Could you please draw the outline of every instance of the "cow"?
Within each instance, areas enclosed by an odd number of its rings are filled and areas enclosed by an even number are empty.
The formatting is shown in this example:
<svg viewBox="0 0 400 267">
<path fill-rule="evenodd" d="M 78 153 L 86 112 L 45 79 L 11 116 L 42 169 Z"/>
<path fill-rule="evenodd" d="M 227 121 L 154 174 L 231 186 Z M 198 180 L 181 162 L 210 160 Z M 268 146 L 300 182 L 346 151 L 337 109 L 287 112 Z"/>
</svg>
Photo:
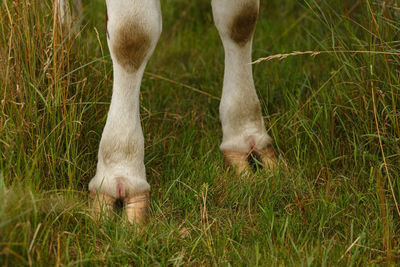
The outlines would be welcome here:
<svg viewBox="0 0 400 267">
<path fill-rule="evenodd" d="M 147 221 L 148 215 L 150 186 L 146 179 L 144 160 L 144 141 L 139 112 L 139 93 L 144 70 L 156 46 L 162 30 L 162 16 L 159 0 L 106 0 L 106 26 L 107 41 L 113 65 L 113 89 L 111 102 L 106 122 L 99 145 L 96 175 L 88 184 L 94 210 L 98 212 L 107 209 L 112 209 L 115 201 L 124 201 L 124 210 L 130 223 L 141 224 Z M 259 0 L 211 0 L 214 22 L 223 44 L 225 55 L 225 66 L 222 93 L 219 110 L 223 136 L 220 148 L 227 163 L 240 175 L 248 175 L 250 169 L 249 160 L 250 154 L 256 154 L 266 168 L 273 168 L 276 164 L 276 155 L 272 146 L 272 139 L 267 133 L 261 111 L 261 106 L 254 85 L 251 62 L 252 42 L 259 11 Z M 59 0 L 61 20 L 65 26 L 71 22 L 68 0 Z M 82 14 L 81 0 L 71 0 L 76 14 Z"/>
</svg>

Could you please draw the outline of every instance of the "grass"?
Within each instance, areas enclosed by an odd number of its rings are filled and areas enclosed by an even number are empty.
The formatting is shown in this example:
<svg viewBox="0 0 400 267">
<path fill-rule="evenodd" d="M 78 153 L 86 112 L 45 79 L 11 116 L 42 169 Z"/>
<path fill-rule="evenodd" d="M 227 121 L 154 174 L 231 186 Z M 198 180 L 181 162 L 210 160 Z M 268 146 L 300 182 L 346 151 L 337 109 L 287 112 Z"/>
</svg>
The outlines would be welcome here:
<svg viewBox="0 0 400 267">
<path fill-rule="evenodd" d="M 0 264 L 7 266 L 30 265 L 168 265 L 335 266 L 394 265 L 400 260 L 400 214 L 397 206 L 400 201 L 400 128 L 399 124 L 400 8 L 395 1 L 335 1 L 263 1 L 254 41 L 253 59 L 303 50 L 323 52 L 316 55 L 296 53 L 281 60 L 273 57 L 254 65 L 255 82 L 262 105 L 266 123 L 277 150 L 288 166 L 273 173 L 259 168 L 249 181 L 239 179 L 223 167 L 223 160 L 218 148 L 221 138 L 218 109 L 223 77 L 223 49 L 213 22 L 209 0 L 163 2 L 163 34 L 144 75 L 141 93 L 141 113 L 145 140 L 147 178 L 152 187 L 151 220 L 140 235 L 119 215 L 99 222 L 93 219 L 87 208 L 87 185 L 95 171 L 98 144 L 105 121 L 112 89 L 112 67 L 105 40 L 104 1 L 84 2 L 85 18 L 75 34 L 62 33 L 59 27 L 53 1 L 5 1 L 0 3 L 0 96 L 1 100 L 0 137 Z"/>
</svg>

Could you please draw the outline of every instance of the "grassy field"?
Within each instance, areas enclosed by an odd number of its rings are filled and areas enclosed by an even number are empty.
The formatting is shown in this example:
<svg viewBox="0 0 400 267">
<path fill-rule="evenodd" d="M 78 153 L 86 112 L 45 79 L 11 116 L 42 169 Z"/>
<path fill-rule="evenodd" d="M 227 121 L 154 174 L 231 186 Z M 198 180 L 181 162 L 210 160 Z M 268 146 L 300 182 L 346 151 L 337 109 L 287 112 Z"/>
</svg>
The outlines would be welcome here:
<svg viewBox="0 0 400 267">
<path fill-rule="evenodd" d="M 400 260 L 400 130 L 399 121 L 400 91 L 400 7 L 393 1 L 308 0 L 304 1 L 280 0 L 263 1 L 253 46 L 253 59 L 296 51 L 320 51 L 313 54 L 302 53 L 265 60 L 254 65 L 255 83 L 263 108 L 263 115 L 277 151 L 287 164 L 274 173 L 258 168 L 249 180 L 241 179 L 225 168 L 218 148 L 221 138 L 218 109 L 223 77 L 223 47 L 213 23 L 209 0 L 162 0 L 163 18 L 163 33 L 143 79 L 141 94 L 141 112 L 145 143 L 147 178 L 151 186 L 151 220 L 140 235 L 119 215 L 97 222 L 88 211 L 86 186 L 95 172 L 98 145 L 105 122 L 112 89 L 112 66 L 105 38 L 105 3 L 100 0 L 84 2 L 84 19 L 76 34 L 61 33 L 52 1 L 19 1 L 3 0 L 0 4 L 0 266 L 34 265 L 38 266 L 65 265 L 166 265 L 223 266 L 227 265 L 274 266 L 355 266 L 397 264 Z"/>
</svg>

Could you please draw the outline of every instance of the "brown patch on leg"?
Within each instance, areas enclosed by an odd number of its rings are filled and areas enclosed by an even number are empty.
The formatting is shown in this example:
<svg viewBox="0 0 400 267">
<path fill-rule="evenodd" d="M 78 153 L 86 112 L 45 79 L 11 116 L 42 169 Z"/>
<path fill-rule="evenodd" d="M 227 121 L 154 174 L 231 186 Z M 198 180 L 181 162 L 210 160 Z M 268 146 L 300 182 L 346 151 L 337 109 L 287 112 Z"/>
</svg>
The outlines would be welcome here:
<svg viewBox="0 0 400 267">
<path fill-rule="evenodd" d="M 135 22 L 131 22 L 129 23 L 125 23 L 118 29 L 114 40 L 112 40 L 112 49 L 118 63 L 129 72 L 133 72 L 137 70 L 142 64 L 149 50 L 151 43 L 150 37 L 142 26 Z"/>
<path fill-rule="evenodd" d="M 256 1 L 251 2 L 247 3 L 240 8 L 239 12 L 235 16 L 231 24 L 230 29 L 230 35 L 231 39 L 237 43 L 238 45 L 243 46 L 249 42 L 253 34 L 255 28 L 258 15 L 258 7 Z"/>
<path fill-rule="evenodd" d="M 108 17 L 107 6 L 105 9 L 105 16 L 106 26 L 105 24 L 106 34 L 107 38 L 109 39 L 108 26 Z"/>
</svg>

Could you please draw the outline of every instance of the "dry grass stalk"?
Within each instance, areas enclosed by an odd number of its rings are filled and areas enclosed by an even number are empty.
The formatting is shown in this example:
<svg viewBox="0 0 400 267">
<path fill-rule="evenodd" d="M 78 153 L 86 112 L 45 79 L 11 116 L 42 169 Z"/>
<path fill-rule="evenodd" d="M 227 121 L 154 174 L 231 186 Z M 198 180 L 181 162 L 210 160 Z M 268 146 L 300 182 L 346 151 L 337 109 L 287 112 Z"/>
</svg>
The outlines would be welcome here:
<svg viewBox="0 0 400 267">
<path fill-rule="evenodd" d="M 278 54 L 260 58 L 250 63 L 251 64 L 256 64 L 265 61 L 269 61 L 275 59 L 283 60 L 284 59 L 291 56 L 306 55 L 316 56 L 321 54 L 342 53 L 364 54 L 386 55 L 389 55 L 400 56 L 400 53 L 396 52 L 378 51 L 368 51 L 346 50 L 329 50 L 327 51 L 295 51 L 290 53 Z"/>
</svg>

